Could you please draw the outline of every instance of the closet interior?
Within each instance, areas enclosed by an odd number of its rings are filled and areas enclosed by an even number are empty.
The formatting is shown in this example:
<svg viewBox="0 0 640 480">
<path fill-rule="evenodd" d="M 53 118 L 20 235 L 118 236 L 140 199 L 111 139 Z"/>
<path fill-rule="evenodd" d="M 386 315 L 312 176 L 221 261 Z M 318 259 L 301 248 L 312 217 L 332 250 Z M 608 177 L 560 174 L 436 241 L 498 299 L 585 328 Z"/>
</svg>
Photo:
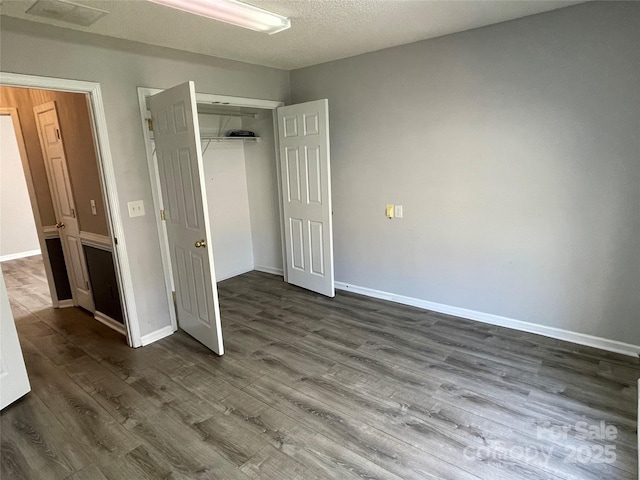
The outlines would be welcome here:
<svg viewBox="0 0 640 480">
<path fill-rule="evenodd" d="M 268 272 L 281 274 L 283 266 L 273 116 L 273 110 L 211 104 L 198 103 L 198 117 L 199 121 L 214 260 L 217 282 L 255 269 Z M 253 132 L 256 137 L 228 137 L 229 132 L 240 130 Z"/>
</svg>

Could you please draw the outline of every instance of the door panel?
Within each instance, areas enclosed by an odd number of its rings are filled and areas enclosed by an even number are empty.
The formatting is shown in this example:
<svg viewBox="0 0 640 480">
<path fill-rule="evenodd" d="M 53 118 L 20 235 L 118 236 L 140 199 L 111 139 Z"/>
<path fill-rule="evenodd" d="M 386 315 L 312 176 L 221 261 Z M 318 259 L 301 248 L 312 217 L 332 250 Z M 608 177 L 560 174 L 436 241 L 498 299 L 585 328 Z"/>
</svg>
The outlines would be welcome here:
<svg viewBox="0 0 640 480">
<path fill-rule="evenodd" d="M 178 152 L 178 161 L 181 171 L 180 175 L 185 213 L 185 227 L 195 232 L 199 232 L 203 222 L 198 218 L 196 202 L 196 197 L 200 197 L 200 192 L 196 192 L 196 180 L 193 173 L 197 176 L 197 171 L 193 172 L 194 166 L 197 170 L 197 160 L 191 158 L 189 150 L 181 148 Z"/>
<path fill-rule="evenodd" d="M 311 259 L 310 270 L 312 274 L 324 276 L 325 272 L 324 268 L 323 245 L 322 246 L 323 232 L 323 223 L 319 222 L 309 221 L 309 232 Z"/>
<path fill-rule="evenodd" d="M 318 147 L 311 147 L 306 150 L 308 162 L 307 169 L 307 182 L 308 202 L 311 203 L 322 204 L 322 182 L 320 152 Z"/>
<path fill-rule="evenodd" d="M 76 213 L 72 187 L 69 178 L 67 163 L 55 102 L 50 102 L 34 107 L 34 111 L 50 189 L 57 220 L 60 227 L 59 232 L 68 275 L 71 286 L 74 303 L 92 312 L 95 311 L 93 296 L 91 289 L 86 261 L 80 238 L 80 229 Z"/>
<path fill-rule="evenodd" d="M 191 255 L 191 266 L 195 283 L 195 288 L 197 304 L 197 311 L 199 320 L 206 326 L 210 326 L 210 315 L 208 309 L 208 304 L 206 294 L 206 280 L 203 262 L 201 256 Z"/>
<path fill-rule="evenodd" d="M 69 181 L 66 172 L 65 159 L 60 157 L 51 157 L 52 172 L 54 177 L 54 181 L 57 187 L 57 193 L 60 204 L 60 216 L 66 218 L 73 217 L 73 201 L 70 197 L 71 189 Z"/>
<path fill-rule="evenodd" d="M 162 201 L 165 212 L 167 234 L 176 294 L 177 314 L 180 327 L 199 341 L 221 356 L 224 352 L 209 221 L 208 207 L 205 187 L 194 86 L 192 81 L 150 97 L 148 101 L 154 127 L 154 137 L 160 180 Z"/>
<path fill-rule="evenodd" d="M 304 262 L 304 250 L 303 246 L 304 242 L 303 235 L 303 219 L 290 218 L 291 257 L 290 261 L 292 268 L 303 271 L 305 267 Z"/>
<path fill-rule="evenodd" d="M 286 182 L 288 194 L 288 202 L 301 202 L 301 190 L 300 167 L 297 147 L 294 149 L 286 148 L 287 174 L 287 182 Z"/>
<path fill-rule="evenodd" d="M 330 165 L 328 112 L 328 100 L 321 100 L 278 108 L 278 124 L 280 151 L 280 171 L 282 184 L 283 222 L 285 233 L 285 250 L 287 258 L 287 274 L 289 283 L 332 297 L 335 295 L 334 282 L 332 219 Z"/>
</svg>

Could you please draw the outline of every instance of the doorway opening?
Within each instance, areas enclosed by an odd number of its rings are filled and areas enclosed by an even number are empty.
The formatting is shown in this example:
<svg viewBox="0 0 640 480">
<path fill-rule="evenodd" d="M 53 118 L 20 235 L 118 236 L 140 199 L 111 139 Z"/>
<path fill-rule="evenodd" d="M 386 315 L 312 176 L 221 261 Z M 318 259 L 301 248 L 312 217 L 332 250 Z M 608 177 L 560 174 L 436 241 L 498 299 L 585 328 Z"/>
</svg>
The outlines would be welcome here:
<svg viewBox="0 0 640 480">
<path fill-rule="evenodd" d="M 44 253 L 43 265 L 47 275 L 53 307 L 80 307 L 91 313 L 95 319 L 124 335 L 126 334 L 104 204 L 104 197 L 99 177 L 98 166 L 86 94 L 1 86 L 0 91 L 0 104 L 5 115 L 3 127 L 14 126 L 3 133 L 5 137 L 13 135 L 19 159 L 3 157 L 3 163 L 22 164 L 21 172 L 14 170 L 8 173 L 26 180 L 28 205 L 32 206 L 33 225 L 40 252 Z M 3 218 L 3 231 L 10 231 L 19 237 L 23 235 L 15 222 L 7 223 L 8 218 Z M 2 208 L 6 212 L 12 210 L 12 200 L 3 198 Z M 19 250 L 19 245 L 12 245 L 12 250 Z M 3 178 L 3 182 L 20 180 Z"/>
<path fill-rule="evenodd" d="M 54 307 L 65 307 L 79 305 L 71 284 L 78 279 L 77 273 L 86 274 L 84 287 L 99 286 L 91 292 L 90 305 L 94 318 L 126 336 L 129 346 L 136 347 L 141 345 L 139 328 L 133 300 L 131 280 L 123 241 L 121 220 L 118 210 L 118 201 L 115 191 L 115 179 L 108 141 L 100 88 L 96 83 L 0 72 L 0 87 L 3 91 L 3 113 L 11 116 L 16 130 L 15 134 L 21 147 L 21 158 L 28 187 L 30 200 L 51 295 L 51 302 Z M 84 265 L 71 263 L 65 256 L 60 231 L 68 225 L 57 217 L 60 213 L 53 205 L 51 181 L 69 185 L 70 198 L 73 202 L 64 205 L 71 217 L 78 220 L 78 232 L 72 240 L 77 255 L 83 255 Z M 45 167 L 44 162 L 47 152 L 41 148 L 41 135 L 47 141 L 67 140 L 71 143 L 90 145 L 90 154 L 86 151 L 81 156 L 90 157 L 91 161 L 77 162 L 66 174 L 61 170 L 63 162 L 55 160 Z M 83 106 L 84 114 L 56 111 L 54 117 L 60 124 L 44 121 L 36 126 L 37 106 L 42 110 L 47 102 L 60 109 L 68 107 L 62 99 L 66 95 L 74 95 L 75 107 Z M 32 103 L 28 108 L 24 102 L 17 106 L 7 107 L 7 99 L 14 100 L 20 93 Z M 30 163 L 32 152 L 40 150 L 40 164 L 34 169 Z M 30 132 L 22 130 L 29 112 L 35 116 L 29 125 Z M 79 145 L 68 146 L 66 141 L 60 150 L 65 153 Z M 47 170 L 53 164 L 57 170 L 57 177 Z M 72 187 L 82 185 L 80 194 Z M 89 178 L 87 167 L 93 173 Z M 94 188 L 86 188 L 88 182 Z M 5 94 L 10 88 L 12 95 Z M 100 221 L 102 227 L 95 228 Z M 69 291 L 65 291 L 65 281 Z"/>
</svg>

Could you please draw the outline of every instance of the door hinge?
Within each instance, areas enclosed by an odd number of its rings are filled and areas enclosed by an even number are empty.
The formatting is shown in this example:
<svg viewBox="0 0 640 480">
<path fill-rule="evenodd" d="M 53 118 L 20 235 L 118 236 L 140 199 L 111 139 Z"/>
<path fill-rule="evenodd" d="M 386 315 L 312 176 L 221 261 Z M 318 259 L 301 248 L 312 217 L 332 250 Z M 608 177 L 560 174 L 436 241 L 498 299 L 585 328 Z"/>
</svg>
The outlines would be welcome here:
<svg viewBox="0 0 640 480">
<path fill-rule="evenodd" d="M 117 245 L 118 245 L 118 241 L 117 237 L 114 237 L 114 244 Z"/>
<path fill-rule="evenodd" d="M 61 138 L 60 131 L 57 127 L 56 130 L 56 135 L 58 140 L 62 139 Z"/>
<path fill-rule="evenodd" d="M 161 209 L 160 212 L 160 216 L 162 221 L 166 221 L 166 214 L 164 209 Z"/>
<path fill-rule="evenodd" d="M 88 282 L 85 280 L 84 284 L 86 285 L 87 289 L 88 291 L 89 289 L 89 282 Z"/>
<path fill-rule="evenodd" d="M 75 209 L 72 208 L 71 210 L 72 212 L 72 217 L 75 218 L 76 218 L 76 214 Z"/>
<path fill-rule="evenodd" d="M 147 118 L 147 123 L 148 129 L 149 131 L 153 131 L 153 122 L 151 118 Z"/>
<path fill-rule="evenodd" d="M 173 303 L 176 304 L 176 292 L 174 291 L 172 291 L 172 295 Z"/>
</svg>

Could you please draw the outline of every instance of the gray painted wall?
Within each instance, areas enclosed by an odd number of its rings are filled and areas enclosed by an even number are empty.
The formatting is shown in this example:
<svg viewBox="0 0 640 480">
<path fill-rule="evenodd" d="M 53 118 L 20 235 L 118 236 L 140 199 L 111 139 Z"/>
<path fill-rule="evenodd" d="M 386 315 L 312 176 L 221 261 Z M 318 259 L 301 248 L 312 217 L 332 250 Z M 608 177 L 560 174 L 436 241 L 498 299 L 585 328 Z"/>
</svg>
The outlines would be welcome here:
<svg viewBox="0 0 640 480">
<path fill-rule="evenodd" d="M 328 98 L 330 110 L 336 280 L 444 304 L 640 345 L 640 140 L 640 3 L 589 3 L 484 28 L 294 71 L 290 77 L 293 102 Z M 403 204 L 405 219 L 388 220 L 383 215 L 386 203 Z"/>
<path fill-rule="evenodd" d="M 199 92 L 287 101 L 289 96 L 289 73 L 284 71 L 139 44 L 3 17 L 0 31 L 2 71 L 98 82 L 101 84 L 115 172 L 118 180 L 117 189 L 133 280 L 135 298 L 142 336 L 170 324 L 168 302 L 165 295 L 157 229 L 152 213 L 152 197 L 141 126 L 136 87 L 140 86 L 166 88 L 193 79 Z M 128 201 L 141 199 L 146 204 L 147 216 L 129 218 L 126 210 Z"/>
</svg>

